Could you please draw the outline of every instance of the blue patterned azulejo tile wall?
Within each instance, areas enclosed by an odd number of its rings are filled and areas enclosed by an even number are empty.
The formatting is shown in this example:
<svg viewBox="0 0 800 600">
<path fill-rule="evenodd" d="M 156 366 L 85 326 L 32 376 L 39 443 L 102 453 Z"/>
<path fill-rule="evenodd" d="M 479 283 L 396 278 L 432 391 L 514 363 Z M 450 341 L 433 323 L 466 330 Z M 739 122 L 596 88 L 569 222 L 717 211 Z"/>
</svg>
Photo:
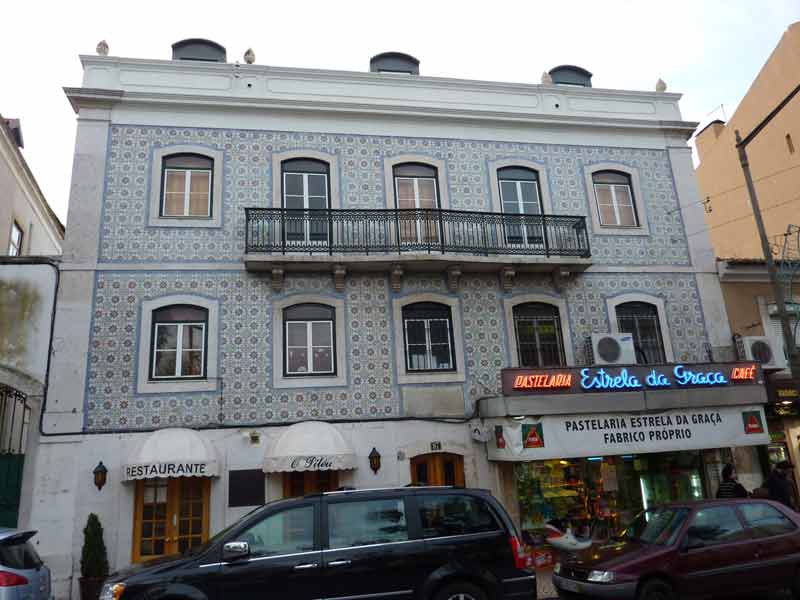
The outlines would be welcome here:
<svg viewBox="0 0 800 600">
<path fill-rule="evenodd" d="M 390 190 L 388 200 L 383 171 L 384 158 L 405 154 L 429 156 L 443 161 L 446 169 L 441 181 L 448 186 L 451 208 L 476 211 L 491 211 L 489 163 L 494 160 L 519 158 L 546 165 L 553 213 L 587 216 L 591 207 L 583 168 L 590 164 L 611 162 L 629 167 L 638 173 L 651 236 L 590 236 L 595 264 L 664 265 L 689 265 L 688 248 L 667 152 L 658 150 L 441 139 L 328 134 L 114 125 L 110 132 L 100 253 L 103 262 L 207 262 L 240 260 L 245 248 L 245 206 L 272 206 L 272 153 L 293 150 L 314 150 L 336 155 L 340 174 L 339 189 L 343 208 L 382 208 L 395 205 Z M 222 227 L 212 228 L 148 227 L 149 186 L 154 148 L 179 144 L 201 145 L 224 152 Z"/>
</svg>

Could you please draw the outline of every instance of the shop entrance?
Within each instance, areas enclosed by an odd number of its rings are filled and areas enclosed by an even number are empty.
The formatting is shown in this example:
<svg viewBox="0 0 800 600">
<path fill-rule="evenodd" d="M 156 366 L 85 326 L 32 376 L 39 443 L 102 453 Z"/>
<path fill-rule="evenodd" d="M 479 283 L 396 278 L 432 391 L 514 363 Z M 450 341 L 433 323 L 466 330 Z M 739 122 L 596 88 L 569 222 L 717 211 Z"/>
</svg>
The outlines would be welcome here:
<svg viewBox="0 0 800 600">
<path fill-rule="evenodd" d="M 417 456 L 411 459 L 411 482 L 415 485 L 426 485 L 435 486 L 440 485 L 463 486 L 465 482 L 463 456 L 450 453 L 432 453 Z"/>
<path fill-rule="evenodd" d="M 324 470 L 320 471 L 299 471 L 285 472 L 283 475 L 283 498 L 301 497 L 308 494 L 329 492 L 338 489 L 339 485 L 338 471 Z"/>
<path fill-rule="evenodd" d="M 205 542 L 209 534 L 209 511 L 210 479 L 201 477 L 171 478 L 146 479 L 136 481 L 135 513 L 134 524 L 133 562 L 139 562 L 166 555 L 182 552 Z"/>
</svg>

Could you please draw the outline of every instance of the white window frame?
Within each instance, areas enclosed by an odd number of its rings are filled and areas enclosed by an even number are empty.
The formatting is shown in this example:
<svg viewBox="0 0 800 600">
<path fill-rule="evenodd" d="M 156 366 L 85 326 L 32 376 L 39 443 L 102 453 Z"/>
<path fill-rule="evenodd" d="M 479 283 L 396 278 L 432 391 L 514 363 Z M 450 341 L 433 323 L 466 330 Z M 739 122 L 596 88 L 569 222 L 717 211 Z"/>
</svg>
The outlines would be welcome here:
<svg viewBox="0 0 800 600">
<path fill-rule="evenodd" d="M 514 308 L 519 305 L 533 303 L 549 304 L 558 308 L 563 356 L 565 360 L 565 367 L 575 365 L 574 350 L 570 328 L 569 315 L 566 301 L 563 297 L 540 293 L 532 294 L 522 294 L 503 299 L 504 312 L 506 325 L 507 346 L 509 347 L 509 363 L 511 367 L 519 367 L 519 349 L 516 326 L 514 315 Z M 516 343 L 516 347 L 511 348 L 511 342 Z"/>
<path fill-rule="evenodd" d="M 331 320 L 314 320 L 310 321 L 300 320 L 288 320 L 284 322 L 285 356 L 286 374 L 290 376 L 305 375 L 326 375 L 335 373 L 336 365 L 335 342 L 335 333 L 334 322 Z M 288 360 L 290 348 L 304 348 L 307 354 L 306 361 L 307 371 L 290 371 Z M 313 352 L 315 348 L 326 348 L 330 350 L 331 354 L 331 369 L 324 371 L 316 371 L 313 367 Z M 294 324 L 305 324 L 306 328 L 306 346 L 289 346 L 288 332 L 289 327 Z M 327 346 L 313 344 L 313 324 L 327 324 L 329 329 L 330 334 L 331 344 Z"/>
<path fill-rule="evenodd" d="M 636 204 L 633 193 L 632 185 L 628 184 L 593 183 L 595 194 L 595 205 L 600 223 L 602 227 L 633 228 L 639 228 L 639 218 L 636 208 Z M 599 200 L 598 187 L 602 186 L 607 187 L 611 193 L 612 201 L 611 205 L 614 211 L 615 223 L 604 223 L 600 208 L 601 204 Z M 620 202 L 617 197 L 617 188 L 626 188 L 631 202 L 630 207 L 632 211 L 635 223 L 632 225 L 625 225 L 621 223 L 620 214 Z"/>
<path fill-rule="evenodd" d="M 674 363 L 675 359 L 667 315 L 665 302 L 661 297 L 640 293 L 626 293 L 606 299 L 607 314 L 610 325 L 611 333 L 616 334 L 620 333 L 616 315 L 616 310 L 618 305 L 630 302 L 642 302 L 654 305 L 656 306 L 664 349 L 667 363 Z M 684 361 L 688 359 L 684 357 L 679 359 Z"/>
<path fill-rule="evenodd" d="M 505 206 L 506 202 L 503 197 L 503 183 L 514 183 L 517 195 L 516 202 L 519 211 L 516 215 L 524 215 L 539 216 L 543 215 L 543 204 L 538 180 L 526 180 L 504 179 L 498 177 L 498 182 L 501 212 L 503 214 L 513 214 L 505 212 Z M 518 243 L 510 241 L 510 237 L 507 230 L 508 225 L 506 225 L 505 237 L 508 244 L 517 246 L 528 247 L 532 245 L 539 246 L 529 240 L 529 228 L 538 228 L 541 233 L 542 239 L 544 239 L 544 222 L 540 225 L 519 225 L 521 232 L 521 241 Z M 524 205 L 522 193 L 522 183 L 531 184 L 534 188 L 539 211 L 538 213 L 528 213 L 524 212 Z"/>
<path fill-rule="evenodd" d="M 406 361 L 406 368 L 408 372 L 440 372 L 454 371 L 456 366 L 454 362 L 452 343 L 451 319 L 441 318 L 406 318 L 404 322 Z M 431 322 L 445 322 L 447 333 L 447 344 L 451 365 L 448 369 L 440 368 L 435 368 L 431 366 L 432 360 L 432 345 L 430 331 L 430 326 Z M 411 357 L 409 350 L 408 324 L 412 322 L 420 322 L 424 324 L 425 334 L 425 343 L 426 351 L 425 360 L 426 366 L 423 368 L 411 368 Z M 440 342 L 435 345 L 443 345 Z M 421 344 L 412 344 L 418 346 Z"/>
<path fill-rule="evenodd" d="M 25 233 L 23 229 L 16 220 L 12 220 L 9 241 L 9 245 L 8 252 L 9 256 L 22 256 Z M 14 239 L 16 231 L 17 232 L 19 239 L 16 243 Z"/>
<path fill-rule="evenodd" d="M 318 172 L 310 172 L 284 171 L 282 179 L 282 209 L 287 210 L 286 201 L 286 175 L 301 175 L 303 179 L 303 210 L 317 210 L 309 207 L 309 196 L 308 175 L 323 176 L 325 180 L 325 208 L 330 210 L 330 181 L 328 173 Z M 313 243 L 322 247 L 327 247 L 329 243 L 330 231 L 327 232 L 327 236 L 324 242 L 316 240 L 312 241 L 310 236 L 311 222 L 304 220 L 303 226 L 304 234 L 303 244 L 308 245 Z M 286 240 L 287 247 L 290 247 L 295 241 Z M 291 196 L 297 196 L 293 194 Z"/>
<path fill-rule="evenodd" d="M 400 180 L 408 180 L 413 181 L 414 197 L 414 209 L 419 210 L 440 210 L 438 186 L 437 178 L 433 177 L 401 176 L 394 176 L 395 194 L 395 207 L 400 211 L 399 200 L 399 185 Z M 420 180 L 425 180 L 433 182 L 434 198 L 434 207 L 420 207 L 419 182 Z M 436 239 L 427 240 L 423 240 L 424 227 L 421 219 L 415 219 L 416 239 L 412 243 L 439 243 L 440 232 L 438 227 L 438 221 L 433 221 L 437 226 L 435 229 L 436 235 Z"/>
<path fill-rule="evenodd" d="M 166 379 L 204 379 L 206 370 L 205 363 L 206 334 L 207 330 L 205 322 L 157 322 L 155 325 L 152 342 L 152 350 L 153 360 L 151 373 L 153 380 Z M 182 355 L 184 351 L 191 351 L 195 352 L 199 350 L 201 353 L 201 373 L 198 375 L 181 375 L 182 369 Z M 176 353 L 175 374 L 171 375 L 157 375 L 156 371 L 157 357 L 159 352 L 174 352 Z M 177 326 L 176 349 L 158 349 L 157 345 L 158 341 L 158 331 L 160 327 L 170 327 Z M 199 326 L 202 328 L 202 343 L 201 348 L 183 348 L 183 334 L 185 326 Z"/>
<path fill-rule="evenodd" d="M 160 216 L 164 218 L 180 218 L 197 219 L 210 218 L 212 208 L 211 204 L 213 185 L 213 169 L 187 168 L 168 167 L 163 169 L 164 174 L 162 199 Z M 170 215 L 166 214 L 167 180 L 169 173 L 184 173 L 185 185 L 184 183 L 183 211 L 183 215 Z M 191 200 L 191 184 L 192 174 L 196 172 L 203 173 L 207 173 L 209 177 L 209 181 L 208 192 L 206 198 L 206 213 L 196 215 L 190 214 Z"/>
<path fill-rule="evenodd" d="M 448 187 L 447 166 L 445 161 L 425 154 L 404 154 L 384 158 L 384 182 L 385 204 L 387 208 L 397 207 L 397 195 L 394 171 L 394 167 L 408 163 L 415 163 L 431 167 L 436 170 L 435 180 L 436 184 L 435 188 L 437 197 L 437 208 L 443 210 L 450 210 L 450 204 Z M 390 191 L 394 193 L 394 198 L 389 198 Z"/>
<path fill-rule="evenodd" d="M 632 236 L 650 236 L 649 221 L 643 194 L 641 182 L 638 170 L 619 163 L 607 162 L 588 164 L 583 167 L 588 214 L 587 221 L 590 221 L 593 235 Z M 599 209 L 593 176 L 601 171 L 616 171 L 628 176 L 632 200 L 637 220 L 637 226 L 603 225 L 600 220 Z M 677 189 L 675 193 L 677 198 Z"/>
</svg>

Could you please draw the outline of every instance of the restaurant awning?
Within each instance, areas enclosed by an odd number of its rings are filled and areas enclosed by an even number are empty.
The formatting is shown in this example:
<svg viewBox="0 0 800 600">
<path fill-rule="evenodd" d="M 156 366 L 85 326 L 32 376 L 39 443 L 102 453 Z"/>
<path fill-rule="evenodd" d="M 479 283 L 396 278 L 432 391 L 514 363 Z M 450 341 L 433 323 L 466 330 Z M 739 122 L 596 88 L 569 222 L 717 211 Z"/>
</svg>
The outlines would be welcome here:
<svg viewBox="0 0 800 600">
<path fill-rule="evenodd" d="M 194 430 L 181 428 L 167 428 L 152 433 L 138 446 L 124 466 L 123 480 L 131 480 L 164 477 L 207 477 L 218 476 L 220 468 L 218 455 L 212 443 Z"/>
<path fill-rule="evenodd" d="M 309 421 L 295 424 L 287 428 L 268 448 L 264 458 L 263 472 L 336 470 L 355 469 L 355 452 L 339 431 L 330 424 L 319 421 Z"/>
</svg>

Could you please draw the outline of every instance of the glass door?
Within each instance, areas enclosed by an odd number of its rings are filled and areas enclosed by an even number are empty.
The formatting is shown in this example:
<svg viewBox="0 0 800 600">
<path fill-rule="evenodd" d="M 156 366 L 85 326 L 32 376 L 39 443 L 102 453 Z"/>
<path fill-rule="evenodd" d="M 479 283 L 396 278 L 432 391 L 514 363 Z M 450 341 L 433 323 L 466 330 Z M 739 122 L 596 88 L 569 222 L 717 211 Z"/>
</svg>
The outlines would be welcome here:
<svg viewBox="0 0 800 600">
<path fill-rule="evenodd" d="M 438 207 L 436 188 L 436 182 L 434 178 L 413 177 L 395 177 L 397 205 L 401 212 L 399 218 L 400 239 L 402 243 L 421 244 L 437 244 L 439 239 L 438 222 L 435 211 Z M 415 208 L 414 212 L 409 212 Z"/>
<path fill-rule="evenodd" d="M 327 213 L 328 205 L 328 176 L 324 173 L 301 173 L 285 172 L 283 186 L 284 194 L 285 222 L 285 229 L 286 245 L 304 251 L 312 251 L 316 249 L 327 250 L 329 231 L 329 222 Z"/>
<path fill-rule="evenodd" d="M 502 208 L 504 215 L 541 215 L 542 211 L 537 180 L 523 180 L 519 179 L 511 180 L 499 179 Z M 510 245 L 518 245 L 523 247 L 544 245 L 544 232 L 542 223 L 535 223 L 533 219 L 518 218 L 520 219 L 509 219 L 505 228 L 506 236 L 506 242 Z"/>
</svg>

